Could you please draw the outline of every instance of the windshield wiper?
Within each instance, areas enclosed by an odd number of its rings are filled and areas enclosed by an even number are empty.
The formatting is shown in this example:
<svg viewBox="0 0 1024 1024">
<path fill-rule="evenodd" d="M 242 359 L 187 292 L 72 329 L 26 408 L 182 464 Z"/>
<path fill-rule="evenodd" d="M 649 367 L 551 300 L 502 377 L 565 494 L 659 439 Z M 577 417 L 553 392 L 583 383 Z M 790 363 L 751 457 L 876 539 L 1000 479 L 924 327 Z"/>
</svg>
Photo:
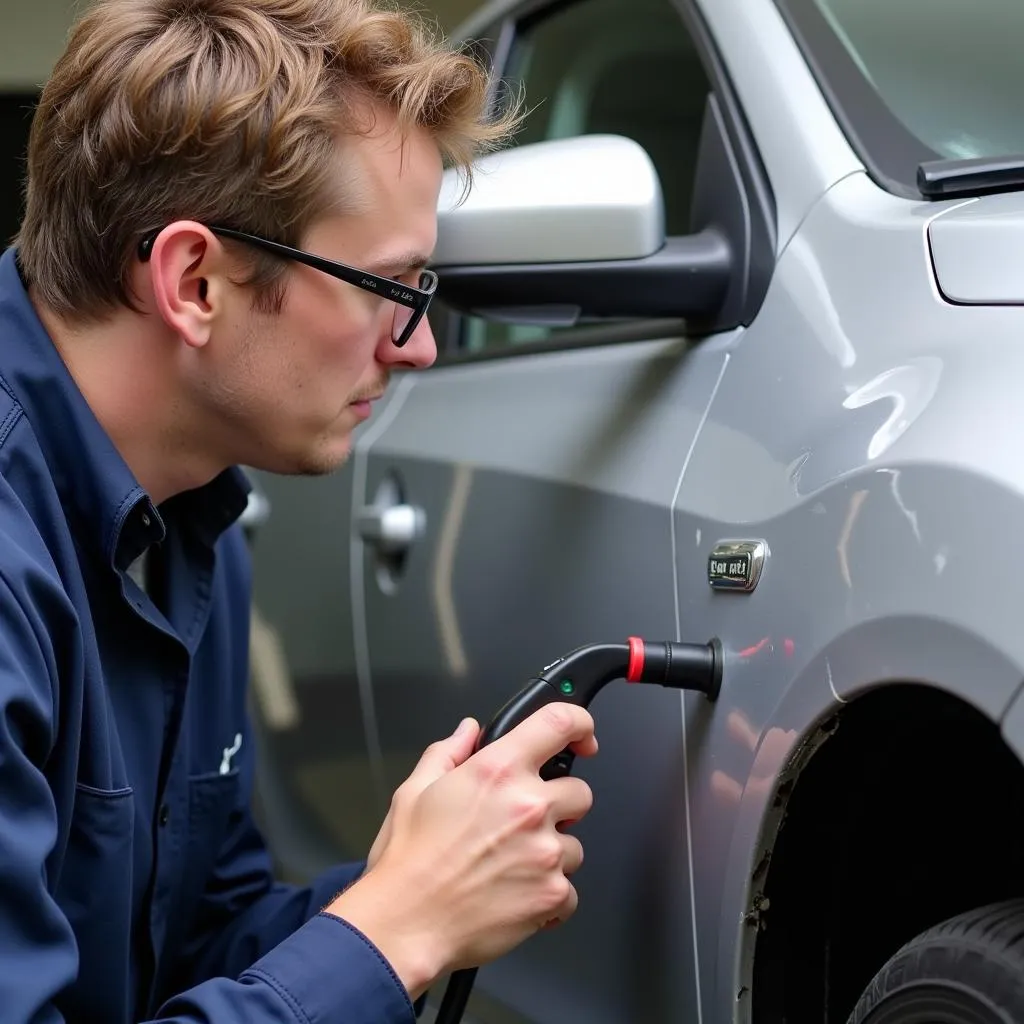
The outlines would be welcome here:
<svg viewBox="0 0 1024 1024">
<path fill-rule="evenodd" d="M 930 199 L 941 199 L 976 196 L 993 192 L 1008 191 L 1024 188 L 1024 155 L 1017 156 L 985 157 L 954 160 L 937 160 L 920 163 L 917 173 L 917 184 L 923 196 Z"/>
</svg>

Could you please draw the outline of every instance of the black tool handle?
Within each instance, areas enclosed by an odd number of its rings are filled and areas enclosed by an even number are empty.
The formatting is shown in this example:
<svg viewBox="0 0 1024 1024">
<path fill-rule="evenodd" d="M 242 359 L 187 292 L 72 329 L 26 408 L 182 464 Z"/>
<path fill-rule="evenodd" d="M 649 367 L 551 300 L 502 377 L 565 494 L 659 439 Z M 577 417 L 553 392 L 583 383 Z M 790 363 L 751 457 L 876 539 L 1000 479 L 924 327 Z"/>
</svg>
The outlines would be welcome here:
<svg viewBox="0 0 1024 1024">
<path fill-rule="evenodd" d="M 477 745 L 478 750 L 502 737 L 548 703 L 565 702 L 587 707 L 604 685 L 616 678 L 623 678 L 632 683 L 648 683 L 703 692 L 712 702 L 718 698 L 722 677 L 722 645 L 716 638 L 705 644 L 645 641 L 632 636 L 627 644 L 592 644 L 580 647 L 546 666 L 500 709 L 481 732 Z M 475 981 L 477 968 L 453 971 L 434 1024 L 458 1024 L 461 1020 Z M 546 780 L 569 775 L 575 756 L 568 747 L 541 766 L 540 775 Z"/>
<path fill-rule="evenodd" d="M 498 711 L 481 733 L 477 745 L 478 750 L 503 736 L 547 704 L 557 702 L 582 703 L 579 697 L 565 694 L 543 678 L 535 678 L 528 681 L 527 685 Z M 568 774 L 571 769 L 572 759 L 571 752 L 563 751 L 547 762 L 540 770 L 541 777 L 546 780 Z"/>
</svg>

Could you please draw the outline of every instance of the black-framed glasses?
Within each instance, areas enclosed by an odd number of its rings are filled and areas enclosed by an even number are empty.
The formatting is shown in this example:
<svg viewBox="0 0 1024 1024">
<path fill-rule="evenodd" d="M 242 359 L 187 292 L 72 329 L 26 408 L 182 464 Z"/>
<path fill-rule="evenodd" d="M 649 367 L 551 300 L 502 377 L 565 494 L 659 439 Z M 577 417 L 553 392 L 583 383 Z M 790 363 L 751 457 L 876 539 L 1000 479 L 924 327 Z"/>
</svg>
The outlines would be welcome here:
<svg viewBox="0 0 1024 1024">
<path fill-rule="evenodd" d="M 427 270 L 420 271 L 419 288 L 334 261 L 255 235 L 218 225 L 205 225 L 215 234 L 257 247 L 283 258 L 289 259 L 317 270 L 395 303 L 396 307 L 392 324 L 392 340 L 397 348 L 403 347 L 415 331 L 428 308 L 437 288 L 438 278 L 434 272 Z M 144 237 L 139 244 L 138 254 L 141 262 L 149 260 L 159 229 Z"/>
</svg>

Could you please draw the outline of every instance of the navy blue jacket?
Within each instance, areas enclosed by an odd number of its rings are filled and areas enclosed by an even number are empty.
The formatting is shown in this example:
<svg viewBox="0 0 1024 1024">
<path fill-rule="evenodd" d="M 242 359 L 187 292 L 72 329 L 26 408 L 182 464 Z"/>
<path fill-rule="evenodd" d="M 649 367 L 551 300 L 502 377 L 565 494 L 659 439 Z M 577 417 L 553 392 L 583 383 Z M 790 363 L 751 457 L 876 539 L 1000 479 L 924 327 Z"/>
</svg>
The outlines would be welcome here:
<svg viewBox="0 0 1024 1024">
<path fill-rule="evenodd" d="M 33 310 L 12 249 L 0 257 L 0 1018 L 7 1024 L 52 1024 L 59 1021 L 116 1024 L 152 1019 L 217 1024 L 385 1024 L 415 1020 L 407 993 L 377 949 L 352 927 L 320 910 L 363 866 L 347 864 L 304 888 L 278 885 L 249 808 L 254 753 L 246 713 L 249 600 L 248 552 L 237 521 L 248 494 L 244 476 L 237 468 L 156 508 L 102 430 Z M 140 563 L 148 567 L 143 588 L 136 583 Z"/>
</svg>

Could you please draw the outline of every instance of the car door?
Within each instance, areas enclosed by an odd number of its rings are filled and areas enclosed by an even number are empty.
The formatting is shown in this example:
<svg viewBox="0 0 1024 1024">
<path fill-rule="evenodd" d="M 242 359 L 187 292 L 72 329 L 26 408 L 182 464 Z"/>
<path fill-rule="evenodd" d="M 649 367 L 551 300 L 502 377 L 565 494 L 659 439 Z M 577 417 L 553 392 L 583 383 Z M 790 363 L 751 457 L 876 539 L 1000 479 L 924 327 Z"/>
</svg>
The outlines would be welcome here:
<svg viewBox="0 0 1024 1024">
<path fill-rule="evenodd" d="M 729 334 L 695 343 L 680 321 L 631 321 L 596 327 L 521 326 L 452 315 L 439 321 L 444 350 L 431 370 L 395 379 L 390 405 L 357 442 L 354 456 L 356 527 L 365 539 L 354 551 L 361 586 L 353 596 L 357 623 L 365 626 L 367 718 L 375 723 L 374 765 L 389 792 L 403 780 L 428 742 L 449 733 L 463 714 L 485 721 L 530 675 L 562 653 L 586 642 L 679 638 L 670 511 L 688 458 L 723 372 Z M 609 686 L 594 705 L 602 753 L 575 769 L 595 790 L 595 809 L 577 828 L 587 859 L 576 880 L 582 896 L 578 913 L 565 928 L 538 937 L 480 972 L 470 1011 L 484 1022 L 689 1020 L 697 1006 L 682 708 L 678 692 Z M 686 234 L 711 84 L 702 37 L 694 34 L 670 0 L 582 0 L 539 8 L 535 3 L 504 27 L 514 35 L 501 78 L 524 89 L 530 113 L 517 142 L 610 132 L 634 138 L 651 154 L 663 186 L 668 232 Z"/>
<path fill-rule="evenodd" d="M 247 511 L 253 569 L 250 653 L 250 711 L 258 748 L 255 808 L 281 876 L 301 881 L 338 861 L 364 858 L 387 810 L 382 788 L 369 753 L 359 682 L 351 603 L 352 538 L 344 526 L 353 495 L 353 467 L 349 463 L 332 475 L 309 478 L 250 472 L 257 489 Z M 385 411 L 392 395 L 379 404 Z"/>
</svg>

